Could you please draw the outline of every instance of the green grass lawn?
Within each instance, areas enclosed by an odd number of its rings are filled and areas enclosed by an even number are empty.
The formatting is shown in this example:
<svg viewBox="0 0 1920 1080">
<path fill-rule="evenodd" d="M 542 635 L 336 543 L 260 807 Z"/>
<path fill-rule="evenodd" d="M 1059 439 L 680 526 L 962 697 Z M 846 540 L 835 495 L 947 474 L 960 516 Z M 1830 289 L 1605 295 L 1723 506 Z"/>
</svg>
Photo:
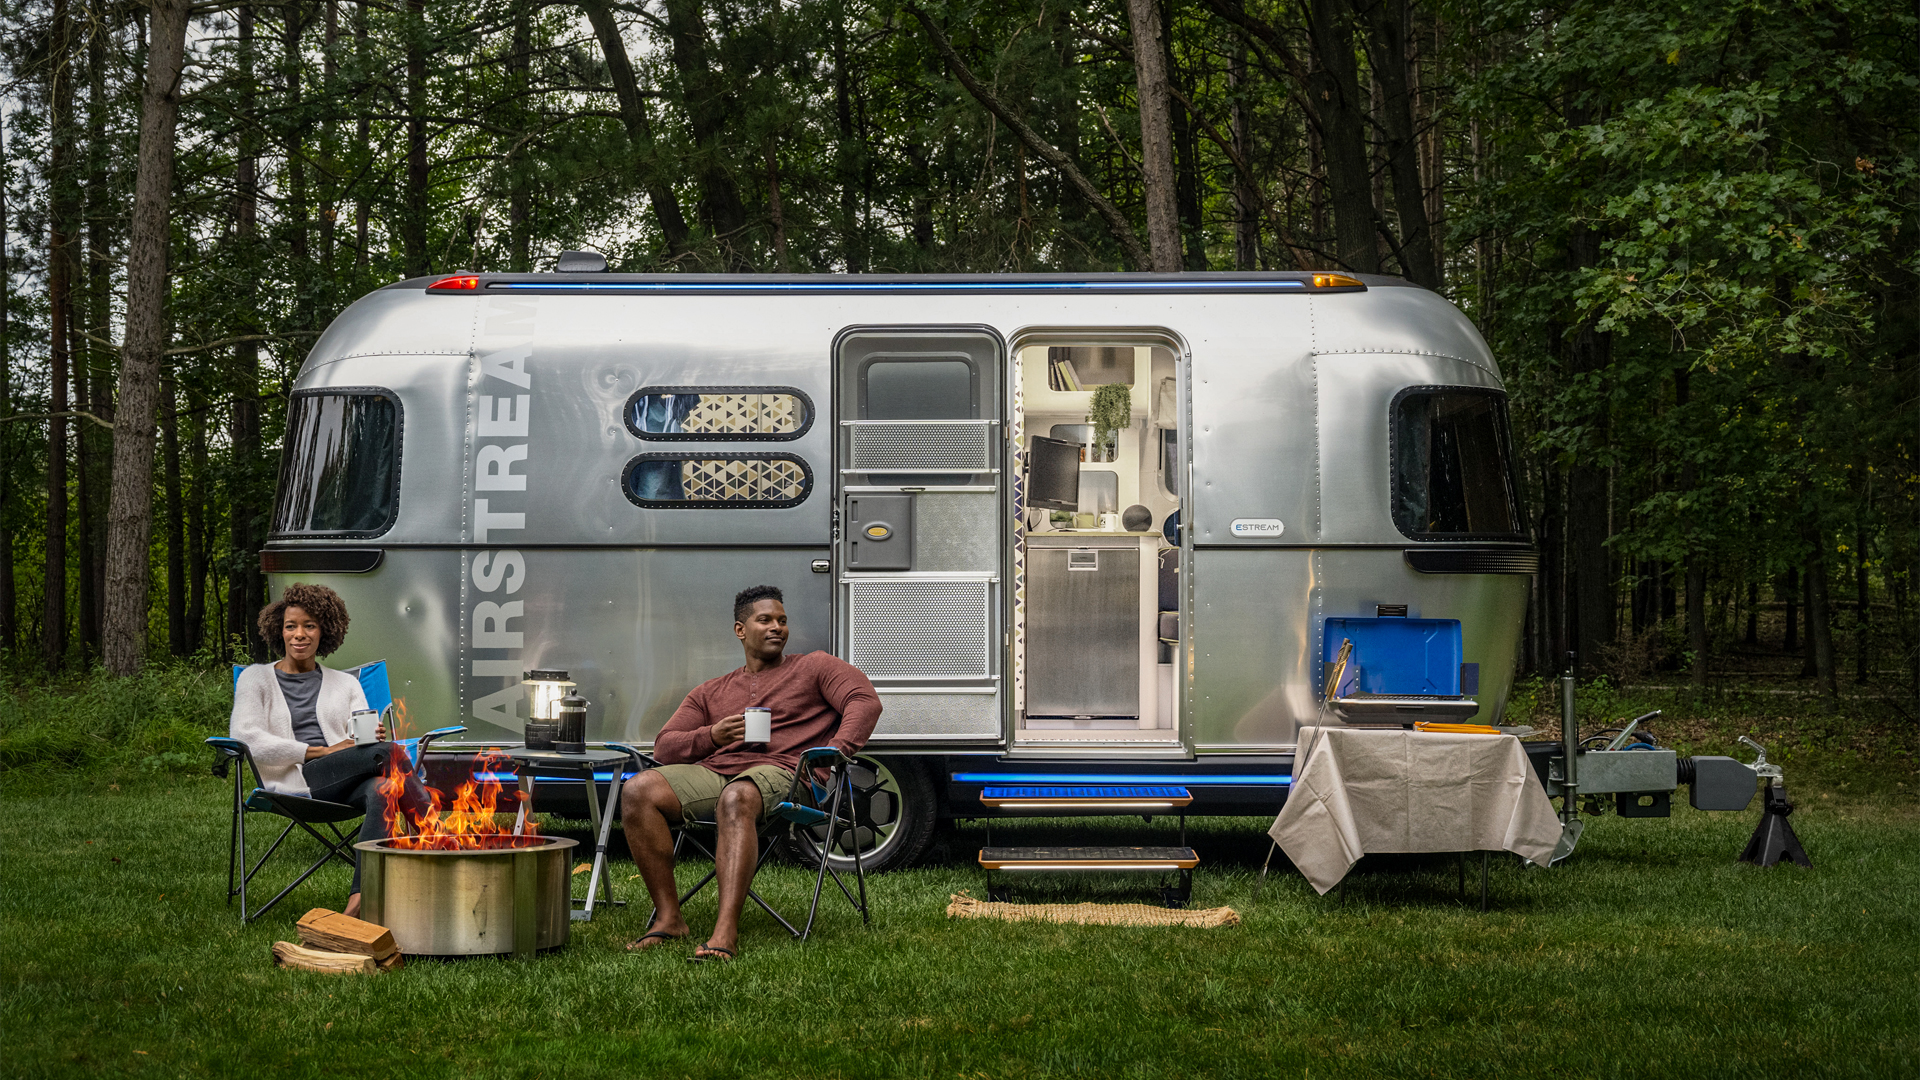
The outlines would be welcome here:
<svg viewBox="0 0 1920 1080">
<path fill-rule="evenodd" d="M 1672 820 L 1593 819 L 1575 858 L 1550 872 L 1496 862 L 1489 915 L 1459 901 L 1451 858 L 1363 864 L 1339 896 L 1318 897 L 1295 875 L 1276 875 L 1254 899 L 1265 822 L 1206 818 L 1190 832 L 1203 857 L 1194 905 L 1235 907 L 1245 923 L 1225 930 L 1150 930 L 948 920 L 947 896 L 982 884 L 967 860 L 983 838 L 977 826 L 950 833 L 945 864 L 872 878 L 876 922 L 870 931 L 836 898 L 810 944 L 797 945 L 750 907 L 738 963 L 688 965 L 689 946 L 635 956 L 621 951 L 647 914 L 630 862 L 614 863 L 614 885 L 637 904 L 576 926 L 570 946 L 532 961 L 417 962 L 381 977 L 331 977 L 271 968 L 268 950 L 309 906 L 340 906 L 347 874 L 331 869 L 246 929 L 223 903 L 228 787 L 214 779 L 123 774 L 115 791 L 59 774 L 13 775 L 0 796 L 9 827 L 0 865 L 0 1022 L 8 1075 L 513 1076 L 1025 1077 L 1030 1076 L 1888 1076 L 1915 1075 L 1920 821 L 1906 788 L 1864 796 L 1797 788 L 1794 823 L 1816 867 L 1760 870 L 1734 862 L 1759 813 L 1708 815 L 1677 806 Z M 765 869 L 758 888 L 783 910 L 803 912 L 811 875 L 788 865 Z M 1170 822 L 1097 823 L 1106 838 L 1169 836 Z M 1144 900 L 1148 894 L 1120 879 L 1088 884 L 1097 899 Z M 711 919 L 710 891 L 688 909 L 698 931 Z M 1066 822 L 1021 825 L 1037 840 L 1060 836 Z"/>
</svg>

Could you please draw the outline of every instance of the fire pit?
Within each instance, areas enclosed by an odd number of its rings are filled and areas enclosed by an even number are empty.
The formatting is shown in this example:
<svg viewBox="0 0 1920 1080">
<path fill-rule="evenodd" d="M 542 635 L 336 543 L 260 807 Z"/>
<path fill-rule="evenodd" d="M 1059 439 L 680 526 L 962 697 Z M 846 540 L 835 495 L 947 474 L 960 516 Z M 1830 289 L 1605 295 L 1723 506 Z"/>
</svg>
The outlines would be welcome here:
<svg viewBox="0 0 1920 1080">
<path fill-rule="evenodd" d="M 409 845 L 409 838 L 356 842 L 362 869 L 362 918 L 388 928 L 402 954 L 439 956 L 503 954 L 529 958 L 536 950 L 563 947 L 570 937 L 571 851 L 578 843 L 570 839 L 533 835 L 494 834 L 463 837 L 459 847 L 423 848 Z"/>
</svg>

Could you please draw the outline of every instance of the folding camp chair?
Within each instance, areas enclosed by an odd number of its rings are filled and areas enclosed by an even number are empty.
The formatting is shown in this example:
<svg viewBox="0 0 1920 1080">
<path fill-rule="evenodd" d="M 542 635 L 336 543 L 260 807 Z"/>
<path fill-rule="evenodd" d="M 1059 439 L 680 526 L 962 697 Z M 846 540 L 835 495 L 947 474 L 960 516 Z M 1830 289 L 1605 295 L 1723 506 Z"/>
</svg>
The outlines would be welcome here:
<svg viewBox="0 0 1920 1080">
<path fill-rule="evenodd" d="M 318 870 L 336 858 L 351 866 L 355 865 L 351 848 L 355 834 L 342 829 L 340 824 L 363 818 L 364 808 L 266 789 L 247 744 L 231 737 L 210 737 L 204 741 L 217 753 L 211 772 L 221 779 L 233 774 L 234 788 L 230 841 L 227 903 L 239 896 L 243 924 L 262 916 Z M 248 911 L 247 886 L 296 827 L 304 831 L 322 844 L 323 852 L 309 867 L 264 905 Z M 264 853 L 251 863 L 247 845 L 246 816 L 251 813 L 266 813 L 287 819 L 287 825 Z M 386 713 L 392 701 L 384 661 L 377 661 L 347 670 L 359 679 L 370 704 Z M 424 783 L 426 750 L 433 740 L 467 730 L 463 725 L 437 729 L 409 742 L 414 743 L 412 758 L 416 774 Z M 249 793 L 244 779 L 250 770 L 254 785 Z M 235 682 L 244 667 L 234 666 Z"/>
<path fill-rule="evenodd" d="M 755 864 L 755 875 L 784 835 L 810 847 L 818 845 L 818 869 L 808 917 L 803 927 L 798 930 L 749 885 L 748 897 L 792 935 L 803 941 L 809 936 L 816 917 L 825 878 L 829 875 L 866 924 L 870 926 L 870 914 L 858 844 L 849 770 L 854 761 L 832 746 L 812 748 L 804 752 L 786 796 L 771 812 L 770 818 L 787 826 L 785 830 L 770 826 L 762 832 Z M 687 818 L 676 831 L 674 854 L 676 863 L 684 846 L 690 844 L 711 861 L 715 854 L 694 832 L 717 831 L 716 820 Z M 853 859 L 858 895 L 848 888 L 828 857 L 838 843 L 851 837 L 856 841 L 847 845 Z M 608 748 L 627 752 L 641 769 L 655 766 L 653 758 L 625 744 L 609 743 Z M 683 906 L 715 878 L 718 869 L 710 871 L 678 898 Z M 826 785 L 813 782 L 812 770 L 823 766 L 830 769 Z"/>
</svg>

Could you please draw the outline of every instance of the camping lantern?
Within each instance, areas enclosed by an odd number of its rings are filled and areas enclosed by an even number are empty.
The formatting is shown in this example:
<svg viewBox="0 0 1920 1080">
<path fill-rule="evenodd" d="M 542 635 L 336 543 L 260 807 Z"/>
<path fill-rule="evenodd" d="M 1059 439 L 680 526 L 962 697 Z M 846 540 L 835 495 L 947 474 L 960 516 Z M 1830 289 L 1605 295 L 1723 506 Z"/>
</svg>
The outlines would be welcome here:
<svg viewBox="0 0 1920 1080">
<path fill-rule="evenodd" d="M 562 699 L 572 692 L 575 686 L 565 670 L 537 669 L 525 672 L 523 681 L 529 688 L 529 718 L 525 726 L 524 743 L 529 750 L 554 750 L 560 716 L 559 705 Z"/>
</svg>

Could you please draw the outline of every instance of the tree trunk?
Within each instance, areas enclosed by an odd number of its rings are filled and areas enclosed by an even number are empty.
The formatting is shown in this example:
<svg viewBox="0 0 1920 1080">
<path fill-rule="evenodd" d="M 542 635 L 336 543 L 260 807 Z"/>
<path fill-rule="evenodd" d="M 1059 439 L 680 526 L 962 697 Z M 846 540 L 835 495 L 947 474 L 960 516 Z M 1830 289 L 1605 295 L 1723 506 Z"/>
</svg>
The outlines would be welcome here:
<svg viewBox="0 0 1920 1080">
<path fill-rule="evenodd" d="M 1385 141 L 1384 149 L 1400 226 L 1399 252 L 1406 276 L 1417 284 L 1436 289 L 1441 285 L 1438 256 L 1433 241 L 1419 165 L 1419 149 L 1409 72 L 1410 18 L 1406 0 L 1363 0 L 1355 6 L 1367 25 L 1371 67 L 1381 93 L 1379 117 Z"/>
<path fill-rule="evenodd" d="M 588 17 L 600 44 L 619 105 L 621 118 L 634 159 L 634 166 L 648 194 L 650 204 L 671 256 L 679 256 L 688 249 L 689 228 L 665 170 L 661 168 L 651 126 L 625 44 L 611 10 L 603 0 L 589 0 L 579 5 Z"/>
<path fill-rule="evenodd" d="M 76 228 L 72 167 L 72 69 L 70 64 L 72 27 L 66 0 L 53 0 L 51 22 L 52 60 L 50 64 L 49 229 L 49 418 L 46 483 L 42 648 L 49 669 L 60 668 L 68 647 L 66 601 L 68 528 L 67 425 L 70 333 L 72 318 L 73 239 Z"/>
<path fill-rule="evenodd" d="M 1782 591 L 1785 597 L 1785 626 L 1783 634 L 1782 649 L 1790 654 L 1798 650 L 1800 638 L 1799 632 L 1800 604 L 1802 589 L 1798 567 L 1791 567 L 1787 573 L 1785 586 Z"/>
<path fill-rule="evenodd" d="M 1708 684 L 1709 662 L 1709 639 L 1706 610 L 1706 594 L 1707 576 L 1705 564 L 1706 556 L 1700 553 L 1694 553 L 1688 557 L 1685 573 L 1685 606 L 1689 648 L 1692 653 L 1691 684 L 1696 691 L 1704 690 Z"/>
<path fill-rule="evenodd" d="M 147 640 L 148 582 L 153 499 L 152 476 L 156 398 L 165 339 L 168 274 L 169 205 L 173 176 L 175 123 L 189 7 L 183 0 L 154 0 L 140 123 L 136 182 L 128 255 L 128 286 L 109 517 L 108 562 L 111 568 L 105 600 L 105 661 L 110 673 L 133 676 L 141 669 Z"/>
<path fill-rule="evenodd" d="M 413 277 L 431 274 L 431 263 L 428 248 L 428 183 L 429 179 L 426 126 L 427 56 L 424 10 L 426 0 L 403 0 L 401 7 L 406 16 L 404 26 L 406 132 L 407 136 L 405 207 L 402 215 L 401 232 L 406 274 Z"/>
<path fill-rule="evenodd" d="M 365 180 L 356 183 L 355 214 L 355 272 L 357 277 L 366 273 L 370 258 L 368 230 L 370 217 L 370 205 L 366 194 L 368 186 Z M 371 48 L 366 0 L 361 0 L 355 7 L 353 27 L 356 57 L 360 71 L 365 72 L 371 61 Z M 371 126 L 369 96 L 364 80 L 356 92 L 356 121 L 355 126 L 356 146 L 368 146 L 371 140 Z"/>
<path fill-rule="evenodd" d="M 1856 523 L 1855 546 L 1856 630 L 1856 651 L 1855 674 L 1857 683 L 1863 684 L 1868 681 L 1870 669 L 1871 613 L 1868 553 L 1869 538 L 1864 522 Z"/>
<path fill-rule="evenodd" d="M 1807 606 L 1808 640 L 1820 691 L 1829 698 L 1837 697 L 1836 665 L 1832 630 L 1824 535 L 1814 523 L 1802 530 L 1811 550 L 1807 564 Z"/>
<path fill-rule="evenodd" d="M 79 422 L 74 433 L 75 455 L 74 511 L 76 516 L 75 543 L 78 630 L 83 665 L 98 655 L 101 639 L 97 567 L 99 560 L 95 523 L 99 507 L 95 492 L 98 471 L 95 454 L 97 440 L 91 420 Z M 88 379 L 90 355 L 84 332 L 91 311 L 85 273 L 80 274 L 74 302 L 69 309 L 69 353 L 71 360 L 71 391 L 76 411 L 92 415 L 99 415 Z"/>
<path fill-rule="evenodd" d="M 98 342 L 112 335 L 111 276 L 117 214 L 110 200 L 108 122 L 106 34 L 95 29 L 87 35 L 89 97 L 85 202 L 85 288 L 73 311 L 84 316 L 75 327 L 73 354 L 77 361 L 75 397 L 91 415 L 112 424 L 115 410 L 112 384 L 115 355 Z M 81 471 L 82 515 L 84 521 L 82 570 L 85 640 L 96 651 L 103 641 L 104 597 L 107 569 L 107 517 L 112 449 L 111 433 L 90 421 L 80 426 L 85 463 Z"/>
<path fill-rule="evenodd" d="M 1379 272 L 1378 244 L 1365 139 L 1369 111 L 1359 87 L 1353 38 L 1343 0 L 1307 0 L 1308 28 L 1315 60 L 1308 82 L 1308 97 L 1324 149 L 1338 261 L 1351 271 Z"/>
<path fill-rule="evenodd" d="M 324 99 L 328 105 L 328 115 L 322 126 L 322 154 L 328 160 L 336 160 L 338 153 L 338 115 L 339 89 L 337 75 L 337 65 L 340 34 L 338 0 L 323 0 L 324 22 L 322 82 Z M 328 282 L 337 282 L 335 259 L 339 191 L 337 181 L 322 168 L 319 223 L 320 235 L 320 257 Z"/>
<path fill-rule="evenodd" d="M 166 604 L 169 652 L 175 657 L 189 654 L 186 629 L 186 600 L 185 541 L 179 424 L 178 387 L 170 371 L 162 377 L 160 392 L 160 415 L 164 473 L 163 482 L 166 517 Z"/>
<path fill-rule="evenodd" d="M 670 56 L 681 82 L 684 108 L 698 156 L 693 168 L 700 190 L 700 215 L 712 239 L 721 247 L 723 265 L 730 272 L 746 272 L 754 269 L 742 242 L 747 219 L 732 169 L 727 165 L 727 131 L 737 120 L 735 98 L 721 75 L 714 71 L 709 53 L 708 34 L 700 0 L 665 0 L 666 30 L 670 45 Z"/>
<path fill-rule="evenodd" d="M 776 140 L 770 135 L 766 142 L 765 154 L 768 186 L 769 210 L 773 244 L 778 268 L 783 274 L 790 271 L 785 227 L 782 210 Z"/>
<path fill-rule="evenodd" d="M 845 0 L 835 0 L 833 25 L 831 33 L 831 58 L 834 68 L 835 119 L 838 138 L 834 158 L 835 178 L 839 194 L 843 261 L 847 273 L 860 273 L 866 270 L 864 235 L 858 220 L 858 185 L 857 152 L 854 138 L 845 10 Z"/>
<path fill-rule="evenodd" d="M 1165 52 L 1158 0 L 1128 0 L 1128 13 L 1132 31 L 1141 129 L 1143 185 L 1152 270 L 1165 273 L 1179 271 L 1182 267 L 1181 246 Z"/>
<path fill-rule="evenodd" d="M 1233 188 L 1235 268 L 1244 271 L 1259 270 L 1259 216 L 1260 194 L 1245 176 L 1237 171 Z M 1231 137 L 1237 154 L 1245 161 L 1252 162 L 1252 118 L 1248 98 L 1252 91 L 1249 82 L 1245 43 L 1236 41 L 1229 68 L 1229 85 L 1232 96 Z"/>
<path fill-rule="evenodd" d="M 1758 646 L 1758 616 L 1757 612 L 1758 596 L 1758 583 L 1750 580 L 1747 584 L 1746 601 L 1747 608 L 1744 643 L 1749 646 Z"/>
<path fill-rule="evenodd" d="M 17 600 L 14 560 L 12 465 L 15 440 L 14 424 L 8 422 L 0 432 L 0 649 L 11 655 L 18 646 Z M 3 118 L 0 118 L 0 416 L 12 416 L 15 410 L 12 394 L 10 303 L 12 275 L 4 269 L 10 267 L 9 226 L 7 192 L 11 179 L 10 161 L 7 157 Z"/>
<path fill-rule="evenodd" d="M 531 174 L 528 161 L 517 148 L 507 159 L 509 193 L 508 200 L 509 271 L 520 273 L 531 272 L 531 223 L 532 209 Z M 510 87 L 518 102 L 523 102 L 530 89 L 529 75 L 531 64 L 531 11 L 528 5 L 516 5 L 514 9 L 511 47 L 507 67 Z M 521 123 L 530 124 L 533 120 L 533 112 L 523 104 L 516 104 L 516 113 Z M 622 101 L 623 121 L 626 107 Z"/>
<path fill-rule="evenodd" d="M 192 474 L 189 482 L 187 505 L 188 561 L 188 595 L 186 612 L 187 644 L 189 653 L 196 652 L 206 644 L 207 610 L 207 588 L 212 538 L 206 517 L 208 448 L 207 435 L 209 403 L 196 385 L 189 383 L 187 401 L 192 425 L 188 453 Z"/>
</svg>

